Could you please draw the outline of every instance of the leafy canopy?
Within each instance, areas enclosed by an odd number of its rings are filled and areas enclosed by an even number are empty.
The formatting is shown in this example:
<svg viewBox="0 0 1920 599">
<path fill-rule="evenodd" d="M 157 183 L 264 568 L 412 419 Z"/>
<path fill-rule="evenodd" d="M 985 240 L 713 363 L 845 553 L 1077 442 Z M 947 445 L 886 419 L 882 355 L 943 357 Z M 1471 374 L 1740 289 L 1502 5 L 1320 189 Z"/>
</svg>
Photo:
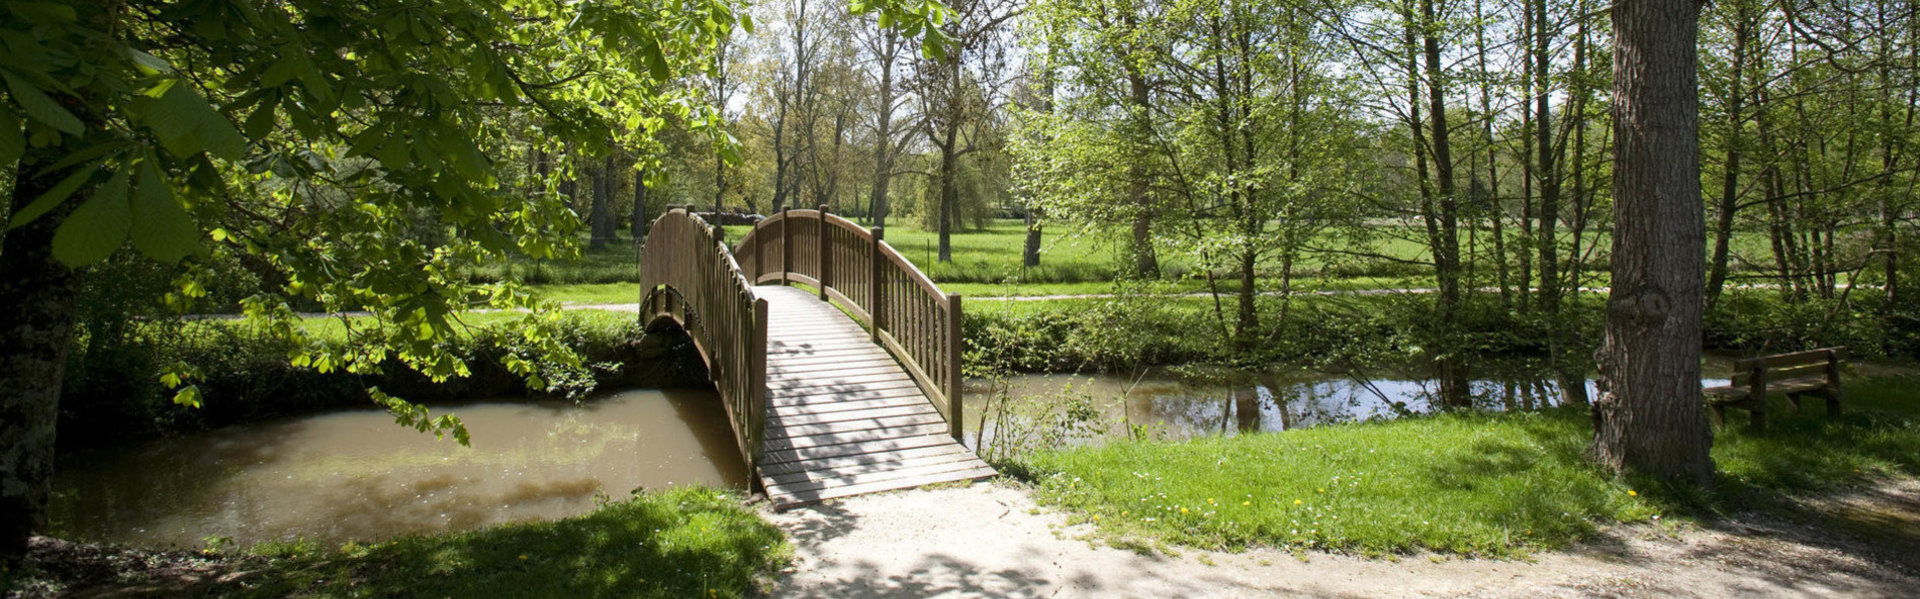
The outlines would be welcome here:
<svg viewBox="0 0 1920 599">
<path fill-rule="evenodd" d="M 516 253 L 543 258 L 570 257 L 579 218 L 556 191 L 570 164 L 542 176 L 522 167 L 530 156 L 570 148 L 592 155 L 622 148 L 643 154 L 655 148 L 650 135 L 671 119 L 724 139 L 716 110 L 679 82 L 712 68 L 715 45 L 753 25 L 733 0 L 280 0 L 60 0 L 9 2 L 0 8 L 0 164 L 19 163 L 18 184 L 8 223 L 10 230 L 44 219 L 60 219 L 50 245 L 54 259 L 76 268 L 99 262 L 125 246 L 181 270 L 169 303 L 182 307 L 206 290 L 210 262 L 236 259 L 271 271 L 275 280 L 242 303 L 247 316 L 289 338 L 305 335 L 290 304 L 370 312 L 375 326 L 349 326 L 360 350 L 304 351 L 289 357 L 296 365 L 367 373 L 393 357 L 437 380 L 468 373 L 442 341 L 462 330 L 458 314 L 468 308 L 525 309 L 523 340 L 537 357 L 508 364 L 539 388 L 543 362 L 578 366 L 578 359 L 556 340 L 554 308 L 514 283 L 474 284 L 466 271 Z M 880 13 L 888 25 L 934 37 L 946 9 L 935 0 L 862 0 L 852 9 Z M 464 435 L 456 421 L 373 391 L 406 424 Z M 182 403 L 198 402 L 191 369 L 182 364 L 166 376 Z"/>
</svg>

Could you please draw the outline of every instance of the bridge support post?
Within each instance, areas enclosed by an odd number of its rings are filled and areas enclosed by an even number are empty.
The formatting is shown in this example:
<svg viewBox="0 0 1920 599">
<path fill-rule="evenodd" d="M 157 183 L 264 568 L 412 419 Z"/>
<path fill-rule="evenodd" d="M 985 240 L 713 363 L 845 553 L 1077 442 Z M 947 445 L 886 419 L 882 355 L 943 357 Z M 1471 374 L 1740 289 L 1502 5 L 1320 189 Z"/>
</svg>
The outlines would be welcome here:
<svg viewBox="0 0 1920 599">
<path fill-rule="evenodd" d="M 882 295 L 882 265 L 884 258 L 881 248 L 884 235 L 884 228 L 870 228 L 870 236 L 868 270 L 868 304 L 870 341 L 878 345 L 884 311 L 881 307 Z"/>
<path fill-rule="evenodd" d="M 944 365 L 948 372 L 947 380 L 949 387 L 946 391 L 948 396 L 951 417 L 949 421 L 950 434 L 955 440 L 964 442 L 964 409 L 963 396 L 964 378 L 962 369 L 963 336 L 961 331 L 962 321 L 962 303 L 960 294 L 947 293 L 945 297 L 948 309 L 945 329 L 947 334 L 947 364 Z"/>
<path fill-rule="evenodd" d="M 792 255 L 793 251 L 792 234 L 792 221 L 790 213 L 790 207 L 784 205 L 781 209 L 781 226 L 782 260 L 780 280 L 783 286 L 790 285 L 789 274 L 792 270 Z"/>
<path fill-rule="evenodd" d="M 832 279 L 832 267 L 831 250 L 832 246 L 829 236 L 827 222 L 828 204 L 821 204 L 817 206 L 818 218 L 816 222 L 816 235 L 818 239 L 818 250 L 816 254 L 818 285 L 817 293 L 820 301 L 827 301 L 827 289 Z"/>
</svg>

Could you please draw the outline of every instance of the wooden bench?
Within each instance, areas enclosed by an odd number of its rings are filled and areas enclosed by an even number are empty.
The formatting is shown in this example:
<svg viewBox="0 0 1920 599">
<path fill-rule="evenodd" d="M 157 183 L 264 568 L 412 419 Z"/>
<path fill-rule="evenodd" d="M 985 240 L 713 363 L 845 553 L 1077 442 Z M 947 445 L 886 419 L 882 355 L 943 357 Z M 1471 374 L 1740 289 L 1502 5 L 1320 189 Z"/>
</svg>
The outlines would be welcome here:
<svg viewBox="0 0 1920 599">
<path fill-rule="evenodd" d="M 1726 408 L 1746 409 L 1750 414 L 1752 426 L 1757 429 L 1766 428 L 1767 398 L 1769 394 L 1780 394 L 1788 397 L 1790 409 L 1798 411 L 1802 396 L 1817 395 L 1825 398 L 1828 418 L 1837 420 L 1842 414 L 1842 389 L 1840 373 L 1846 354 L 1846 347 L 1834 347 L 1736 360 L 1729 385 L 1704 389 L 1706 400 L 1716 421 L 1724 422 Z"/>
</svg>

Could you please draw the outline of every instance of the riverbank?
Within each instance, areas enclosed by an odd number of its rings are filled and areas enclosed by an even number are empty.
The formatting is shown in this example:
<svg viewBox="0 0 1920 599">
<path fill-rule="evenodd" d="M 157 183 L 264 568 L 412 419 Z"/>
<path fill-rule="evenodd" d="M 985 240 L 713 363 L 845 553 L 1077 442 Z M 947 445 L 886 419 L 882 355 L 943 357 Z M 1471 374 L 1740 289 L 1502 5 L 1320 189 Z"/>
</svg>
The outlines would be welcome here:
<svg viewBox="0 0 1920 599">
<path fill-rule="evenodd" d="M 1211 437 L 1176 443 L 1119 439 L 1097 446 L 1054 448 L 1008 459 L 996 465 L 1034 484 L 1037 501 L 1061 509 L 1120 543 L 1149 547 L 1177 545 L 1217 549 L 1272 547 L 1300 550 L 1333 549 L 1371 555 L 1426 551 L 1477 556 L 1511 557 L 1569 546 L 1602 526 L 1770 508 L 1799 497 L 1852 490 L 1876 481 L 1920 476 L 1920 380 L 1906 375 L 1849 380 L 1847 416 L 1833 423 L 1814 410 L 1776 418 L 1767 431 L 1755 431 L 1738 422 L 1718 428 L 1712 455 L 1719 471 L 1717 488 L 1708 492 L 1611 479 L 1583 458 L 1591 427 L 1580 407 L 1516 413 L 1448 413 L 1383 422 L 1313 428 L 1277 434 Z"/>
<path fill-rule="evenodd" d="M 791 549 L 781 530 L 767 523 L 733 495 L 695 486 L 609 502 L 591 514 L 556 521 L 524 523 L 449 534 L 410 536 L 383 542 L 326 548 L 309 543 L 266 544 L 248 550 L 156 551 L 66 542 L 42 537 L 34 540 L 29 567 L 7 598 L 30 599 L 73 596 L 276 597 L 619 597 L 676 599 L 695 597 L 706 599 L 748 596 L 790 559 Z"/>
</svg>

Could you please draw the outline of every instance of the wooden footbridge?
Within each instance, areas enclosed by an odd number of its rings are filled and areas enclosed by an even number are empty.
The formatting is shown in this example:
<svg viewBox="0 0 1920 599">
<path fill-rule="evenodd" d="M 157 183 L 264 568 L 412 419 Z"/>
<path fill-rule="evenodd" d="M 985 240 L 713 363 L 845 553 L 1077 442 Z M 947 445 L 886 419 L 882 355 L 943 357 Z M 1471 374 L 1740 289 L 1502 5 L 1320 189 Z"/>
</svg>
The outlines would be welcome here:
<svg viewBox="0 0 1920 599">
<path fill-rule="evenodd" d="M 962 445 L 961 296 L 945 293 L 883 240 L 882 230 L 868 230 L 825 210 L 786 210 L 761 222 L 729 251 L 717 229 L 683 207 L 675 207 L 655 221 L 641 254 L 642 319 L 650 329 L 671 322 L 686 330 L 708 367 L 750 472 L 778 509 L 839 497 L 991 476 L 996 473 Z"/>
</svg>

